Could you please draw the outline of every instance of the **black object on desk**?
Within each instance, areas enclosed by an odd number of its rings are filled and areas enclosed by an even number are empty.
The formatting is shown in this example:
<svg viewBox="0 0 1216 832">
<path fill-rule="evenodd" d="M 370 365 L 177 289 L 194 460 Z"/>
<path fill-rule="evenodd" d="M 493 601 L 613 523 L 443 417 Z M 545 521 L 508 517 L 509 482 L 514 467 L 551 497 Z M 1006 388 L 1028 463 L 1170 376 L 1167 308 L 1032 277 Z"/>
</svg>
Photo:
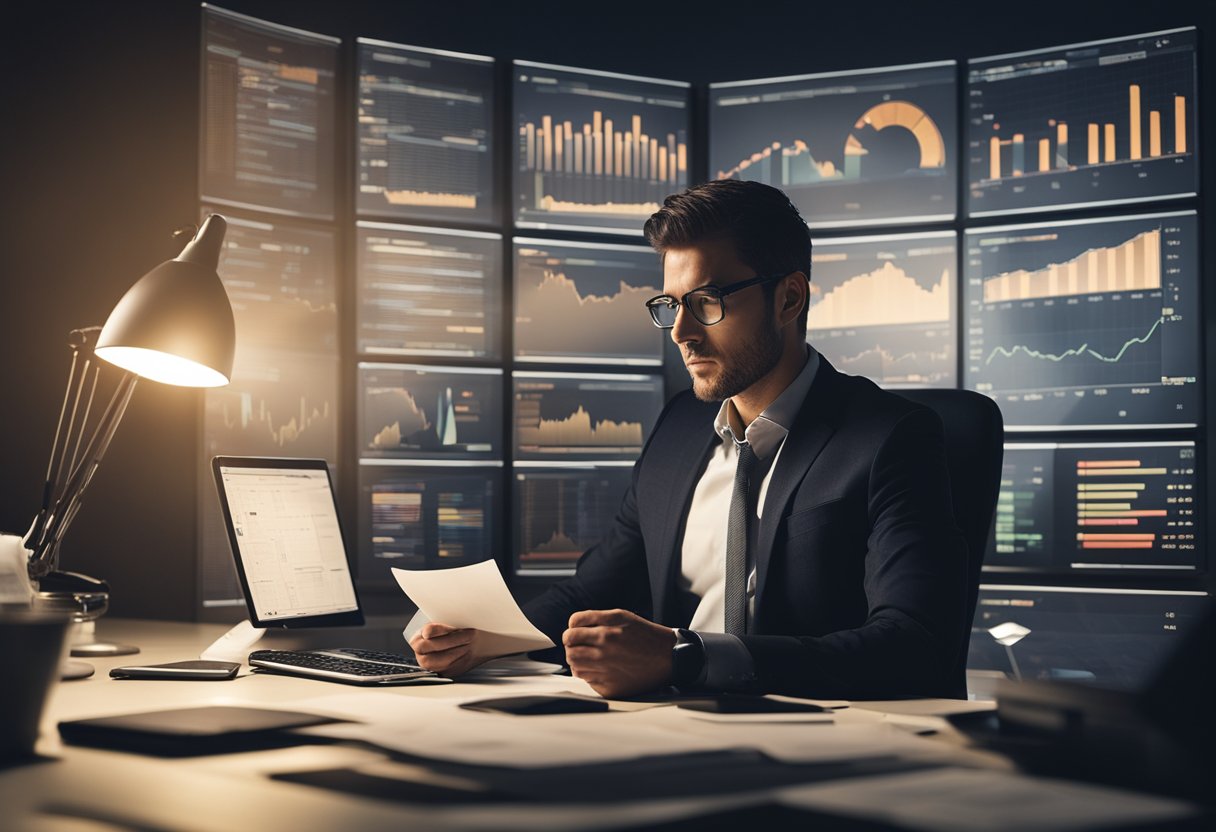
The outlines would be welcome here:
<svg viewBox="0 0 1216 832">
<path fill-rule="evenodd" d="M 762 696 L 727 693 L 711 697 L 680 700 L 675 702 L 678 708 L 721 714 L 814 713 L 827 713 L 830 709 L 808 702 L 799 702 L 775 699 Z"/>
<path fill-rule="evenodd" d="M 118 667 L 110 670 L 110 678 L 121 679 L 203 680 L 229 680 L 235 677 L 241 666 L 239 663 L 222 661 L 193 660 L 151 665 Z"/>
<path fill-rule="evenodd" d="M 547 715 L 608 712 L 610 708 L 607 701 L 572 695 L 525 695 L 522 696 L 495 698 L 465 703 L 460 706 L 465 709 L 517 715 Z"/>
<path fill-rule="evenodd" d="M 298 712 L 244 707 L 214 706 L 154 711 L 60 722 L 59 731 L 65 741 L 74 744 L 174 757 L 194 756 L 270 748 L 301 744 L 303 738 L 286 733 L 291 729 L 345 721 L 318 715 Z"/>
</svg>

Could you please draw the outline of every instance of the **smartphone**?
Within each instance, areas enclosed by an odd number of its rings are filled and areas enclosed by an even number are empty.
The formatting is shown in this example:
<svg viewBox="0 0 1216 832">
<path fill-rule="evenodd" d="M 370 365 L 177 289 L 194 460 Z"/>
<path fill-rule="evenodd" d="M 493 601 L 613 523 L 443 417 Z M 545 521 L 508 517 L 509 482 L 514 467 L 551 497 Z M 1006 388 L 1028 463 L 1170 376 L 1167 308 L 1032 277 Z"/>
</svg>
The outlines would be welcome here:
<svg viewBox="0 0 1216 832">
<path fill-rule="evenodd" d="M 710 698 L 685 700 L 675 702 L 678 708 L 723 714 L 811 713 L 829 712 L 826 708 L 807 702 L 795 702 L 772 699 L 761 696 L 733 694 L 723 694 Z"/>
<path fill-rule="evenodd" d="M 241 666 L 239 663 L 220 661 L 192 660 L 153 665 L 120 667 L 111 669 L 110 676 L 116 679 L 172 679 L 195 680 L 225 680 L 234 678 Z"/>
</svg>

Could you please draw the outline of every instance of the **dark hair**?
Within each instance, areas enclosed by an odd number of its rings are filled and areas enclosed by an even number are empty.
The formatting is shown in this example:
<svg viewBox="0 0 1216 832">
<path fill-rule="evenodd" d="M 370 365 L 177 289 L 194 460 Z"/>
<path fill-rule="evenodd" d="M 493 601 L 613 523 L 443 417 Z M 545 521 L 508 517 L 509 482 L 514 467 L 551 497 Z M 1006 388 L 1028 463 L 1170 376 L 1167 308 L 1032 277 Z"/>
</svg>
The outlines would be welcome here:
<svg viewBox="0 0 1216 832">
<path fill-rule="evenodd" d="M 667 197 L 662 207 L 647 220 L 644 229 L 646 240 L 662 257 L 668 249 L 721 239 L 731 239 L 739 259 L 759 275 L 767 275 L 800 271 L 810 279 L 812 242 L 808 228 L 798 210 L 781 190 L 758 182 L 728 179 L 707 182 Z M 770 303 L 777 287 L 770 282 L 763 287 Z M 804 335 L 806 328 L 809 302 L 801 314 L 800 325 Z"/>
</svg>

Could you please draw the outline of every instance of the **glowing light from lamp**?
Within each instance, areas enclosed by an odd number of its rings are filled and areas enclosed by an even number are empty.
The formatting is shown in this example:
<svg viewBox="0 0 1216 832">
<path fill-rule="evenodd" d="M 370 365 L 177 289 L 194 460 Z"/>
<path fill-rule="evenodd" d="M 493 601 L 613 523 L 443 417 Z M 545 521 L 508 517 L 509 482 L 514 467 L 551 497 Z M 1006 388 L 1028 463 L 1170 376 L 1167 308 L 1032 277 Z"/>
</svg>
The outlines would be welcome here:
<svg viewBox="0 0 1216 832">
<path fill-rule="evenodd" d="M 197 362 L 165 352 L 139 347 L 111 346 L 97 348 L 94 353 L 100 358 L 123 369 L 148 379 L 166 384 L 187 387 L 218 387 L 228 384 L 230 379 L 216 370 Z"/>
</svg>

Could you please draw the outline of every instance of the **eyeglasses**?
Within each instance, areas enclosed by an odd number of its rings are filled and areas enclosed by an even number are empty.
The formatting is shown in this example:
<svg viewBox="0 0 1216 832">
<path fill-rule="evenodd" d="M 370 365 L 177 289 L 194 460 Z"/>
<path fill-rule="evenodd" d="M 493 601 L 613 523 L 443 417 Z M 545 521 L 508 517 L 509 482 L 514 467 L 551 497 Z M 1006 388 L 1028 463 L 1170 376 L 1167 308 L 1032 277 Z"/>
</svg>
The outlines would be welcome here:
<svg viewBox="0 0 1216 832">
<path fill-rule="evenodd" d="M 659 295 L 647 301 L 646 306 L 656 327 L 663 329 L 670 329 L 674 327 L 679 308 L 682 304 L 701 325 L 711 326 L 722 321 L 726 313 L 724 298 L 728 295 L 755 285 L 771 282 L 785 277 L 789 272 L 755 277 L 723 286 L 705 286 L 692 290 L 679 299 L 666 295 Z"/>
</svg>

